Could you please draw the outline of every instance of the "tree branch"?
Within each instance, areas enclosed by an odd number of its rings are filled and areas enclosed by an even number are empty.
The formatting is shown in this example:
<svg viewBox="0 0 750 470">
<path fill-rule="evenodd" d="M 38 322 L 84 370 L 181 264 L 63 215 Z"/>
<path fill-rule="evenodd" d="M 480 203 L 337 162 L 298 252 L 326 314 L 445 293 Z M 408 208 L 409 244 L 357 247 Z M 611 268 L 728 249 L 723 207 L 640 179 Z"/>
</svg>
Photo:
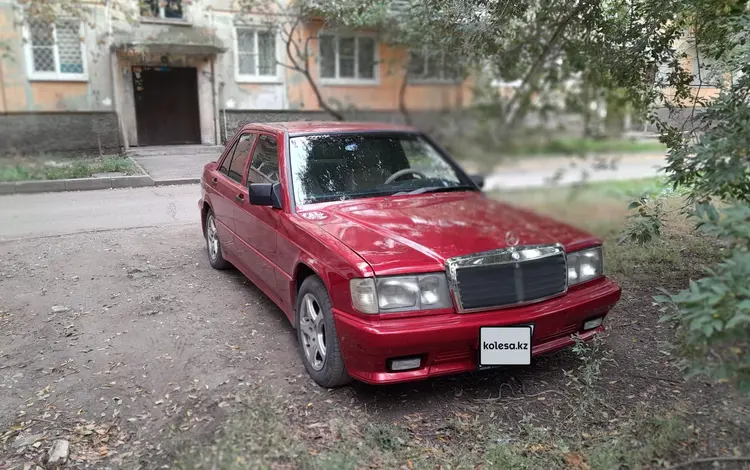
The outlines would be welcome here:
<svg viewBox="0 0 750 470">
<path fill-rule="evenodd" d="M 404 120 L 404 124 L 411 126 L 413 122 L 410 112 L 408 110 L 405 99 L 406 97 L 406 92 L 408 85 L 409 73 L 411 58 L 410 56 L 405 67 L 402 82 L 399 91 L 398 100 L 399 110 Z"/>
<path fill-rule="evenodd" d="M 285 42 L 286 53 L 291 65 L 283 64 L 287 69 L 300 73 L 305 77 L 315 96 L 318 102 L 319 107 L 338 121 L 345 121 L 344 115 L 328 104 L 322 95 L 318 86 L 310 71 L 308 48 L 309 41 L 314 37 L 308 36 L 305 41 L 305 52 L 304 56 L 295 40 L 295 33 L 300 23 L 301 17 L 297 15 L 294 22 L 288 32 Z M 300 60 L 304 60 L 304 66 L 300 65 Z M 294 48 L 297 53 L 297 58 L 292 50 Z"/>
<path fill-rule="evenodd" d="M 684 133 L 687 122 L 690 121 L 692 126 L 694 124 L 695 114 L 696 108 L 702 88 L 703 82 L 701 70 L 700 54 L 698 49 L 699 45 L 698 40 L 698 35 L 696 30 L 694 47 L 695 53 L 695 59 L 697 67 L 697 73 L 698 85 L 697 89 L 692 90 L 694 94 L 692 108 L 690 114 L 690 118 L 683 121 L 680 131 Z M 690 134 L 695 134 L 694 126 Z"/>
<path fill-rule="evenodd" d="M 287 56 L 292 63 L 292 65 L 298 69 L 301 69 L 297 61 L 292 52 L 291 48 L 293 44 L 297 44 L 294 41 L 294 34 L 301 18 L 296 17 L 294 22 L 291 27 L 287 35 L 285 47 L 286 47 Z"/>
<path fill-rule="evenodd" d="M 548 40 L 540 54 L 527 72 L 518 88 L 517 92 L 506 106 L 505 119 L 506 126 L 511 126 L 516 122 L 518 113 L 520 109 L 520 101 L 529 83 L 536 78 L 538 71 L 545 62 L 547 58 L 556 46 L 558 41 L 572 20 L 584 9 L 586 5 L 585 1 L 581 1 L 577 7 L 564 17 Z"/>
</svg>

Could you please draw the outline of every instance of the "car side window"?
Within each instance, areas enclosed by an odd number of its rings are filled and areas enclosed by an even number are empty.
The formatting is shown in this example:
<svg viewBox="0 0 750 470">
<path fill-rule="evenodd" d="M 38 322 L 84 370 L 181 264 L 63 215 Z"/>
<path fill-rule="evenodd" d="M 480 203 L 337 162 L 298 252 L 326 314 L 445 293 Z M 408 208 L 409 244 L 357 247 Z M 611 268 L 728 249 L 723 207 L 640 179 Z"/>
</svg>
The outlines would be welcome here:
<svg viewBox="0 0 750 470">
<path fill-rule="evenodd" d="M 243 134 L 238 141 L 234 152 L 232 160 L 229 166 L 228 176 L 239 183 L 241 183 L 243 174 L 250 155 L 250 151 L 256 138 L 256 134 Z"/>
<path fill-rule="evenodd" d="M 231 162 L 239 141 L 234 143 L 227 153 L 219 169 L 220 172 L 226 175 L 228 175 Z"/>
<path fill-rule="evenodd" d="M 247 179 L 248 183 L 275 183 L 279 182 L 279 171 L 278 148 L 276 137 L 268 135 L 260 135 L 259 139 L 254 151 Z"/>
</svg>

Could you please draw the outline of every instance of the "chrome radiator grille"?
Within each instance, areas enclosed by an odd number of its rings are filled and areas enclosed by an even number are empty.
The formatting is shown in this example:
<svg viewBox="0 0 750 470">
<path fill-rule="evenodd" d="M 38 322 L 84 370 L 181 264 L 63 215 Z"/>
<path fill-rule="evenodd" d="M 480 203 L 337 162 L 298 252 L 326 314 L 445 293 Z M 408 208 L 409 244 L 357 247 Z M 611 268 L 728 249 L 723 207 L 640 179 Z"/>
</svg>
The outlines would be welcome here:
<svg viewBox="0 0 750 470">
<path fill-rule="evenodd" d="M 563 248 L 558 245 L 540 245 L 516 247 L 452 258 L 446 261 L 446 269 L 449 282 L 460 312 L 505 308 L 539 301 L 565 293 L 567 289 L 567 271 L 566 258 Z"/>
</svg>

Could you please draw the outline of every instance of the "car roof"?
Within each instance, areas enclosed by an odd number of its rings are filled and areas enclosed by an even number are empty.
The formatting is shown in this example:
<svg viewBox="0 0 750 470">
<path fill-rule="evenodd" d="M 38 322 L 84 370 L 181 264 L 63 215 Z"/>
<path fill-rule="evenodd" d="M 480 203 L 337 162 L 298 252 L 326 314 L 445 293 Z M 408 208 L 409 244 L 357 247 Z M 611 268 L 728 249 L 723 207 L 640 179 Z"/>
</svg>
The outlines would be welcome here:
<svg viewBox="0 0 750 470">
<path fill-rule="evenodd" d="M 352 122 L 330 121 L 292 121 L 288 122 L 258 123 L 250 123 L 243 126 L 243 130 L 250 129 L 268 130 L 274 132 L 285 132 L 291 135 L 312 134 L 342 133 L 353 132 L 419 132 L 416 128 L 410 126 L 400 125 L 382 122 Z"/>
</svg>

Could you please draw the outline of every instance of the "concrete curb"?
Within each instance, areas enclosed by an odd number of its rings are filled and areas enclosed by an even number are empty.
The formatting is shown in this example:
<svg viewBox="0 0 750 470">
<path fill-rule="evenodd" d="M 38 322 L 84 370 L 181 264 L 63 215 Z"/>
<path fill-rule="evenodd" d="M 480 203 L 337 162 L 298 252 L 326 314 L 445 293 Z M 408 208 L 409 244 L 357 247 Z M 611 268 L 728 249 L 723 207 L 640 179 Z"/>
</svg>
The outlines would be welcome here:
<svg viewBox="0 0 750 470">
<path fill-rule="evenodd" d="M 173 178 L 175 179 L 170 179 L 154 180 L 154 185 L 157 186 L 183 185 L 188 184 L 196 184 L 200 183 L 201 179 L 199 178 Z"/>
<path fill-rule="evenodd" d="M 142 175 L 147 175 L 149 174 L 137 161 L 132 155 L 128 155 L 128 160 L 130 160 L 134 167 L 135 167 L 139 170 Z"/>
<path fill-rule="evenodd" d="M 0 194 L 23 194 L 53 192 L 96 190 L 118 188 L 129 188 L 154 186 L 154 181 L 149 175 L 137 175 L 135 176 L 123 176 L 104 178 L 87 178 L 31 181 L 11 182 L 6 182 L 0 183 Z"/>
<path fill-rule="evenodd" d="M 156 180 L 147 175 L 124 176 L 104 178 L 88 178 L 32 181 L 12 182 L 0 182 L 0 195 L 24 194 L 54 192 L 77 191 L 129 188 L 196 184 L 200 183 L 200 178 L 180 178 Z"/>
</svg>

